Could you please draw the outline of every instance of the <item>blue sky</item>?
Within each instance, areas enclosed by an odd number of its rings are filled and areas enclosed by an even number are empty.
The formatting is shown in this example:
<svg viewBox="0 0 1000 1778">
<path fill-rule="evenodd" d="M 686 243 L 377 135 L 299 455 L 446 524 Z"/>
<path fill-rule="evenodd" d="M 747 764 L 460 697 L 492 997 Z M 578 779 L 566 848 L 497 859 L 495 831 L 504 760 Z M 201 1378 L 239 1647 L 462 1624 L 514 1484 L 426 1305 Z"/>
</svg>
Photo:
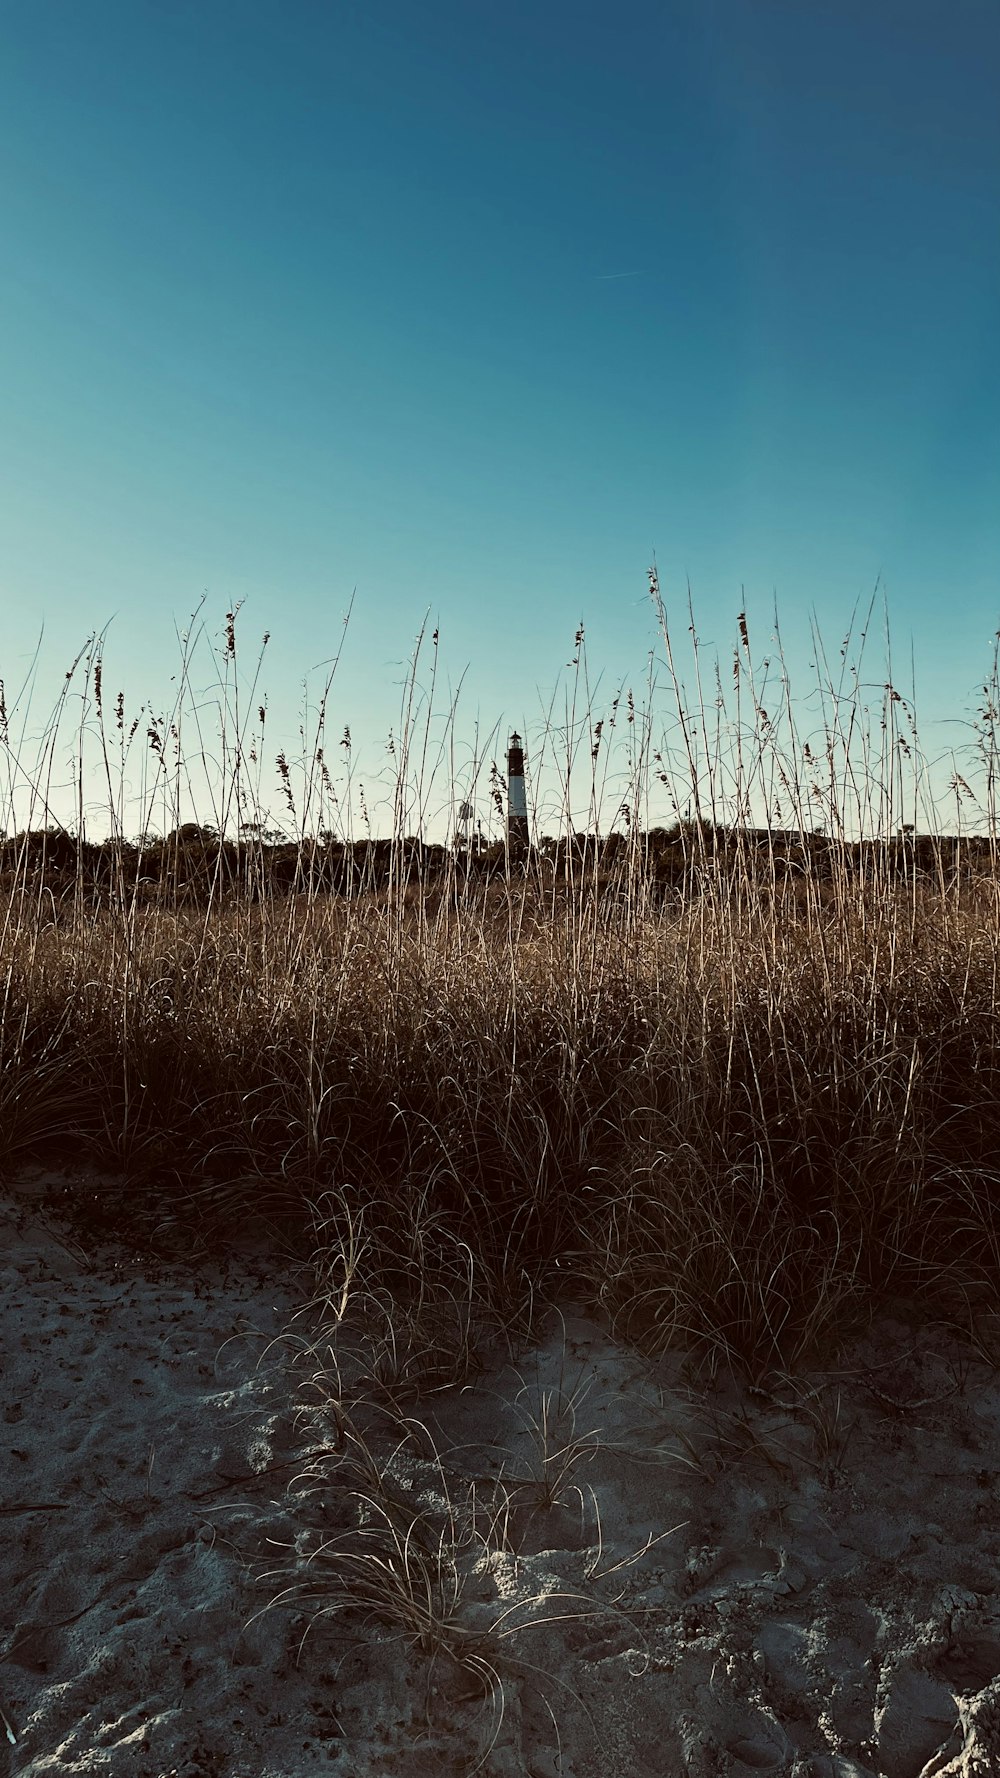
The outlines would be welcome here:
<svg viewBox="0 0 1000 1778">
<path fill-rule="evenodd" d="M 853 607 L 882 577 L 898 656 L 916 658 L 918 702 L 933 749 L 964 732 L 935 725 L 969 715 L 1000 615 L 1000 14 L 993 2 L 693 0 L 603 5 L 193 0 L 24 0 L 4 8 L 0 68 L 1 672 L 9 692 L 27 669 L 44 622 L 32 717 L 38 727 L 78 642 L 110 619 L 106 682 L 162 705 L 176 660 L 175 630 L 200 599 L 211 630 L 238 599 L 247 651 L 265 629 L 273 733 L 294 750 L 298 683 L 339 644 L 343 613 L 357 590 L 331 718 L 373 762 L 398 711 L 400 675 L 426 610 L 440 627 L 441 683 L 463 681 L 462 722 L 536 724 L 585 621 L 592 673 L 640 687 L 656 637 L 644 585 L 654 550 L 671 607 L 690 578 L 701 637 L 728 650 L 742 605 L 763 649 L 776 598 L 797 683 L 809 680 L 808 614 L 814 609 L 834 652 Z"/>
</svg>

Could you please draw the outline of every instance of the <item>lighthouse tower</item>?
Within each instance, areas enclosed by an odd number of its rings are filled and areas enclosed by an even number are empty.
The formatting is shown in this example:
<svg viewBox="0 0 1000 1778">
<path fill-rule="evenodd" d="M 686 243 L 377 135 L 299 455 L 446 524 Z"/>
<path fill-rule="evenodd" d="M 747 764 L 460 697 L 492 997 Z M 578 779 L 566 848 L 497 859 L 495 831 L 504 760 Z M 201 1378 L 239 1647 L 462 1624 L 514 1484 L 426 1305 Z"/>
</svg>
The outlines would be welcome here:
<svg viewBox="0 0 1000 1778">
<path fill-rule="evenodd" d="M 528 816 L 524 772 L 524 754 L 520 736 L 515 730 L 510 737 L 507 760 L 508 805 L 507 816 L 507 850 L 510 855 L 527 850 L 529 842 Z"/>
</svg>

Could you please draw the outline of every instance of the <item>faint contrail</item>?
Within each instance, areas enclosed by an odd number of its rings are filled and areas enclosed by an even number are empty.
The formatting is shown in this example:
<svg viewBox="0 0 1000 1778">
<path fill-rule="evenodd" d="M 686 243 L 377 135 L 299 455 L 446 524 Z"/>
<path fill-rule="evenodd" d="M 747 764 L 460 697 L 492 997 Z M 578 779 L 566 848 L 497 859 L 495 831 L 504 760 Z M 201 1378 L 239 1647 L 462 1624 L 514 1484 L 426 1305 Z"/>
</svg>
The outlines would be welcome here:
<svg viewBox="0 0 1000 1778">
<path fill-rule="evenodd" d="M 635 270 L 606 274 L 600 274 L 594 275 L 594 281 L 615 281 L 632 278 L 644 275 L 642 270 Z"/>
</svg>

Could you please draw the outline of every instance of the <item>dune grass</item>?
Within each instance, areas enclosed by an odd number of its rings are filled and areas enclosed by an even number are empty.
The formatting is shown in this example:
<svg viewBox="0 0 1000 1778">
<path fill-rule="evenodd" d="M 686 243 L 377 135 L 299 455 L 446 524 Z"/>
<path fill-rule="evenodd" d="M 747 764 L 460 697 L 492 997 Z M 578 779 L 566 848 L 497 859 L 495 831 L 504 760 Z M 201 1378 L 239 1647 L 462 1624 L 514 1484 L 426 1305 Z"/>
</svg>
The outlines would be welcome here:
<svg viewBox="0 0 1000 1778">
<path fill-rule="evenodd" d="M 81 874 L 56 896 L 28 845 L 9 842 L 0 919 L 0 1165 L 62 1154 L 120 1174 L 124 1184 L 80 1208 L 154 1237 L 220 1243 L 255 1219 L 316 1250 L 321 1292 L 333 1317 L 382 1325 L 387 1387 L 468 1375 L 485 1338 L 525 1336 L 545 1304 L 572 1298 L 606 1314 L 622 1335 L 655 1349 L 681 1341 L 710 1363 L 739 1362 L 757 1373 L 826 1347 L 887 1301 L 919 1300 L 922 1311 L 984 1319 L 1000 1306 L 1000 1068 L 996 1008 L 1000 923 L 992 807 L 992 711 L 986 706 L 977 743 L 987 768 L 983 838 L 964 869 L 958 839 L 911 840 L 920 785 L 902 769 L 918 752 L 910 705 L 888 683 L 867 715 L 859 687 L 827 682 L 825 728 L 803 742 L 781 673 L 769 716 L 741 617 L 730 710 L 722 696 L 685 698 L 654 578 L 668 667 L 666 703 L 619 698 L 603 715 L 584 703 L 575 730 L 597 832 L 612 725 L 620 724 L 617 843 L 542 848 L 488 876 L 447 852 L 433 881 L 412 872 L 413 775 L 429 770 L 414 702 L 382 886 L 328 894 L 305 871 L 301 893 L 268 889 L 259 787 L 246 794 L 262 746 L 236 716 L 234 622 L 224 632 L 224 782 L 211 809 L 223 835 L 232 809 L 254 836 L 242 878 L 210 873 L 201 897 L 142 893 L 142 871 L 110 872 L 96 897 Z M 277 765 L 298 825 L 290 842 L 305 853 L 338 800 L 324 768 L 325 703 L 297 802 L 284 754 Z M 96 644 L 83 659 L 93 727 L 105 764 L 132 745 L 121 700 L 105 731 Z M 649 810 L 658 794 L 677 816 L 667 839 L 685 865 L 665 883 L 651 866 Z M 155 794 L 160 794 L 171 719 L 147 724 Z M 121 794 L 108 772 L 110 834 L 121 836 Z M 827 840 L 788 848 L 788 832 L 810 834 L 818 808 Z M 39 764 L 20 759 L 17 772 L 41 784 Z"/>
</svg>

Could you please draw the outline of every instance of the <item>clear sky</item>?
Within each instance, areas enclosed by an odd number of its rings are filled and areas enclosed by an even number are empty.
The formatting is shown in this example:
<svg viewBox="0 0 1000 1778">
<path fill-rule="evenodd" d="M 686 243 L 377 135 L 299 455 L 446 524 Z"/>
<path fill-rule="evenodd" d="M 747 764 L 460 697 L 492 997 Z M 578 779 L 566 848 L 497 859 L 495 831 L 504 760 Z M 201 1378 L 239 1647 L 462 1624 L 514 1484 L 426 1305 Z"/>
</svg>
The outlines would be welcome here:
<svg viewBox="0 0 1000 1778">
<path fill-rule="evenodd" d="M 0 669 L 11 697 L 44 629 L 35 694 L 36 728 L 79 641 L 109 620 L 107 685 L 162 704 L 176 652 L 173 632 L 201 598 L 212 630 L 237 599 L 247 651 L 266 629 L 274 733 L 293 745 L 297 682 L 335 649 L 353 590 L 357 592 L 331 719 L 376 755 L 398 708 L 401 669 L 426 611 L 439 626 L 442 682 L 464 680 L 465 721 L 536 723 L 586 622 L 591 671 L 640 686 L 656 639 L 644 587 L 654 550 L 671 601 L 691 582 L 702 637 L 728 650 L 743 606 L 763 647 L 776 597 L 796 672 L 808 679 L 807 615 L 814 609 L 834 651 L 854 603 L 883 580 L 898 654 L 914 652 L 924 724 L 969 715 L 1000 615 L 1000 11 L 993 0 L 619 0 L 619 4 L 404 0 L 9 0 L 0 10 L 0 599 Z"/>
</svg>

